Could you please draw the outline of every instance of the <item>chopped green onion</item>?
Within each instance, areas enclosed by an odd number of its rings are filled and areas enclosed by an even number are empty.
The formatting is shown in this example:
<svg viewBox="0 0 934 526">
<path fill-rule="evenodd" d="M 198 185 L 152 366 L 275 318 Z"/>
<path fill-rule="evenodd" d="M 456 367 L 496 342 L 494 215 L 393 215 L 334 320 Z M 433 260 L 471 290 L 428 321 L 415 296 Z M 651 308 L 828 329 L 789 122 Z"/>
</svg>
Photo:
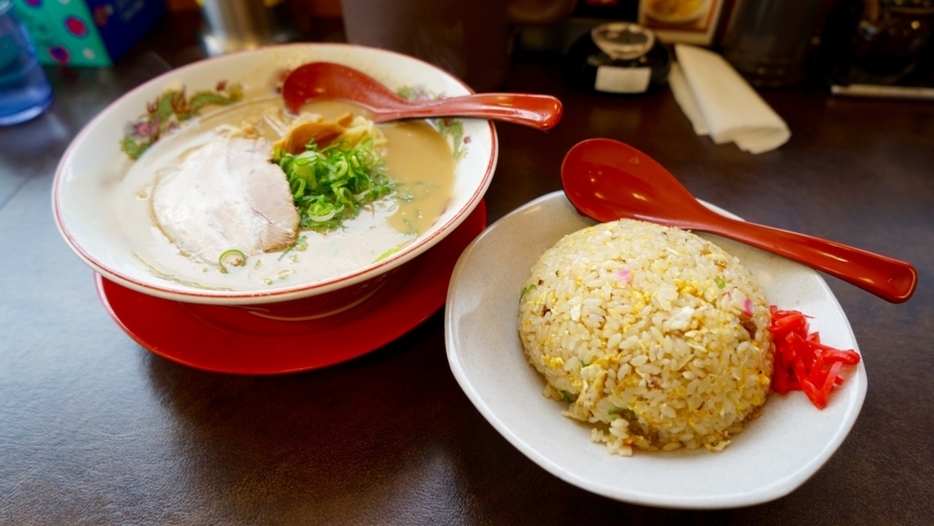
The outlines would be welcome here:
<svg viewBox="0 0 934 526">
<path fill-rule="evenodd" d="M 308 242 L 306 236 L 300 236 L 298 240 L 281 254 L 278 259 L 280 261 L 288 254 L 293 251 L 305 251 L 308 247 Z"/>
<path fill-rule="evenodd" d="M 377 257 L 373 262 L 378 262 L 383 260 L 397 253 L 402 249 L 398 245 L 397 247 L 393 247 L 389 249 Z"/>
<path fill-rule="evenodd" d="M 561 390 L 560 392 L 565 400 L 566 402 L 571 403 L 575 402 L 575 399 L 571 393 L 565 390 Z"/>
<path fill-rule="evenodd" d="M 230 249 L 225 251 L 219 256 L 218 263 L 222 273 L 228 273 L 227 265 L 240 267 L 245 266 L 248 257 L 241 251 L 237 249 Z"/>
<path fill-rule="evenodd" d="M 294 203 L 301 214 L 301 228 L 323 231 L 339 227 L 343 221 L 355 218 L 365 206 L 395 191 L 395 184 L 387 175 L 385 165 L 375 151 L 372 139 L 368 138 L 353 146 L 343 141 L 321 148 L 313 141 L 309 142 L 304 153 L 290 154 L 277 147 L 272 160 L 281 167 L 285 173 L 293 196 Z"/>
</svg>

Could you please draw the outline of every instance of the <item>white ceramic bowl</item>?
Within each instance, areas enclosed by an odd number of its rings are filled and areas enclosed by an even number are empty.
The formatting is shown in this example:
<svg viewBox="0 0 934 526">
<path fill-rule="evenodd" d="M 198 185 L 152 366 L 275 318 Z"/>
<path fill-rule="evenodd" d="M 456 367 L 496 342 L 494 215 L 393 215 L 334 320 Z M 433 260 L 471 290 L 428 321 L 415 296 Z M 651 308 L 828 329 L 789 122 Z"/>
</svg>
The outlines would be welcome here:
<svg viewBox="0 0 934 526">
<path fill-rule="evenodd" d="M 105 196 L 107 189 L 118 183 L 133 163 L 121 149 L 121 139 L 161 95 L 172 89 L 184 88 L 187 95 L 233 85 L 242 86 L 243 101 L 275 95 L 285 72 L 306 62 L 325 61 L 340 63 L 360 69 L 394 90 L 413 88 L 440 98 L 470 94 L 471 90 L 461 81 L 437 67 L 407 56 L 378 49 L 339 44 L 295 44 L 267 48 L 205 60 L 166 73 L 125 94 L 94 118 L 77 136 L 63 156 L 57 169 L 53 190 L 53 210 L 57 225 L 66 242 L 83 261 L 108 279 L 142 293 L 184 302 L 242 307 L 276 318 L 304 319 L 351 307 L 376 290 L 390 272 L 426 251 L 450 233 L 477 207 L 490 183 L 498 155 L 497 136 L 490 121 L 462 118 L 463 138 L 458 146 L 464 152 L 456 163 L 454 188 L 447 206 L 434 225 L 413 242 L 392 256 L 342 274 L 312 282 L 289 283 L 246 290 L 210 290 L 187 284 L 185 277 L 171 281 L 157 275 L 130 251 L 127 232 L 115 207 Z M 220 106 L 205 107 L 196 119 L 227 109 Z"/>
</svg>

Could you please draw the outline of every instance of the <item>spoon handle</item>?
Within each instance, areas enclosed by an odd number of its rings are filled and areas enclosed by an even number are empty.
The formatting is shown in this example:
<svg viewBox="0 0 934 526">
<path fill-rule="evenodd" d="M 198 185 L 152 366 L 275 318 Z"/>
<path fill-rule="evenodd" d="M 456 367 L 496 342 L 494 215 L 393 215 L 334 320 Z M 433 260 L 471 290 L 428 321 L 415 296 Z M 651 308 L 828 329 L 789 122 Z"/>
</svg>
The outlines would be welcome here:
<svg viewBox="0 0 934 526">
<path fill-rule="evenodd" d="M 430 102 L 420 103 L 416 106 L 380 112 L 377 121 L 385 121 L 406 118 L 420 118 L 442 116 L 472 117 L 509 122 L 541 130 L 552 129 L 560 120 L 563 109 L 561 102 L 553 96 L 531 94 L 483 93 L 478 94 L 440 99 Z"/>
<path fill-rule="evenodd" d="M 705 217 L 705 225 L 696 225 L 695 229 L 724 236 L 794 260 L 848 282 L 893 303 L 901 303 L 910 298 L 916 288 L 918 276 L 916 269 L 909 263 L 828 240 L 726 217 L 711 212 L 709 220 Z"/>
</svg>

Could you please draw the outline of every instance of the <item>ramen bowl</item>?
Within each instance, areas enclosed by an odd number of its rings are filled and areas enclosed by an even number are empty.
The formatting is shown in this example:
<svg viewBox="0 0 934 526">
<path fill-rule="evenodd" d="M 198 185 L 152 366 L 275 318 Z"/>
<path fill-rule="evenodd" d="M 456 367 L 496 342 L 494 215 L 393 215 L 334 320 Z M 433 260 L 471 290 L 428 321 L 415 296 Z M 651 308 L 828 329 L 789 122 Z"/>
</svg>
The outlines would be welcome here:
<svg viewBox="0 0 934 526">
<path fill-rule="evenodd" d="M 453 159 L 453 182 L 436 220 L 401 245 L 358 263 L 333 255 L 328 242 L 319 242 L 312 251 L 283 251 L 277 259 L 294 262 L 294 266 L 262 279 L 224 281 L 225 277 L 210 265 L 165 263 L 167 259 L 187 257 L 172 247 L 155 223 L 148 200 L 157 174 L 152 160 L 185 150 L 185 141 L 212 123 L 222 123 L 228 114 L 249 115 L 253 104 L 275 103 L 287 72 L 305 63 L 323 61 L 345 64 L 363 71 L 403 96 L 437 98 L 471 94 L 471 90 L 459 79 L 434 66 L 404 55 L 367 47 L 339 44 L 297 44 L 276 46 L 209 59 L 167 72 L 122 96 L 93 119 L 70 144 L 57 168 L 53 189 L 53 213 L 65 242 L 88 266 L 110 281 L 144 294 L 187 303 L 237 307 L 265 317 L 289 320 L 311 319 L 343 311 L 368 299 L 398 269 L 451 234 L 477 207 L 489 185 L 497 160 L 497 135 L 491 122 L 479 119 L 448 119 L 428 122 L 448 145 Z M 301 273 L 301 266 L 323 268 L 320 258 L 326 255 L 339 262 L 330 273 Z"/>
</svg>

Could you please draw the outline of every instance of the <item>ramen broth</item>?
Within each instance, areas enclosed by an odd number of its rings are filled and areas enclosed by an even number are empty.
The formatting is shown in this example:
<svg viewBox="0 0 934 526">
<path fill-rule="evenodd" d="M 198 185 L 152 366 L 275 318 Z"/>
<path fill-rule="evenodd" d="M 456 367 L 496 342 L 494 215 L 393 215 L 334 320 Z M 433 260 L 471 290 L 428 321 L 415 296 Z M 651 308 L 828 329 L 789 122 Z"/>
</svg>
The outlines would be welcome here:
<svg viewBox="0 0 934 526">
<path fill-rule="evenodd" d="M 298 246 L 284 251 L 266 253 L 249 257 L 244 266 L 229 268 L 229 273 L 222 273 L 218 265 L 194 262 L 180 253 L 157 226 L 152 216 L 151 193 L 157 172 L 184 162 L 185 158 L 198 148 L 220 137 L 218 125 L 241 126 L 245 121 L 253 122 L 262 135 L 275 140 L 280 133 L 257 117 L 269 110 L 282 108 L 281 99 L 274 98 L 227 109 L 203 118 L 198 123 L 158 142 L 129 169 L 125 178 L 115 190 L 115 213 L 134 254 L 153 273 L 173 281 L 201 288 L 224 290 L 262 289 L 271 286 L 315 282 L 354 272 L 404 247 L 430 228 L 444 211 L 453 190 L 455 162 L 451 147 L 441 134 L 424 121 L 403 121 L 377 125 L 387 139 L 384 158 L 388 174 L 396 182 L 396 192 L 364 208 L 360 215 L 332 231 L 322 232 L 298 230 Z M 326 119 L 333 119 L 347 112 L 366 116 L 366 110 L 348 103 L 333 101 L 317 101 L 303 107 L 303 112 L 319 113 Z"/>
<path fill-rule="evenodd" d="M 412 196 L 411 201 L 400 199 L 398 211 L 389 218 L 389 223 L 402 233 L 413 229 L 420 234 L 431 227 L 444 210 L 452 191 L 455 164 L 452 150 L 442 135 L 424 121 L 416 120 L 377 125 L 387 139 L 387 150 L 384 159 L 388 168 L 388 173 L 397 185 L 396 196 Z M 350 103 L 339 101 L 315 101 L 303 107 L 303 111 L 320 114 L 327 120 L 333 120 L 347 112 L 368 117 L 366 110 Z"/>
</svg>

